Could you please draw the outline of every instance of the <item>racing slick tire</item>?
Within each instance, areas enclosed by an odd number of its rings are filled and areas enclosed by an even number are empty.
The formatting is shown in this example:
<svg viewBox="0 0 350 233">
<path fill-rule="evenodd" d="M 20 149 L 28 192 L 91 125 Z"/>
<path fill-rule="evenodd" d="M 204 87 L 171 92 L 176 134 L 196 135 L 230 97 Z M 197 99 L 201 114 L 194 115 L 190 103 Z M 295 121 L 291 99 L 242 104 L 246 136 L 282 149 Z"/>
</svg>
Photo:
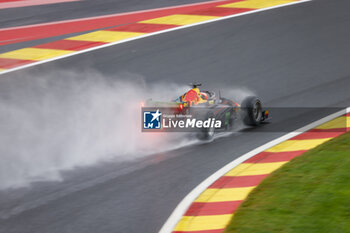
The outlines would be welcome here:
<svg viewBox="0 0 350 233">
<path fill-rule="evenodd" d="M 261 102 L 257 97 L 253 96 L 249 96 L 243 100 L 242 105 L 241 103 L 243 121 L 246 125 L 253 126 L 257 126 L 261 124 L 263 114 L 262 113 L 262 106 Z"/>
</svg>

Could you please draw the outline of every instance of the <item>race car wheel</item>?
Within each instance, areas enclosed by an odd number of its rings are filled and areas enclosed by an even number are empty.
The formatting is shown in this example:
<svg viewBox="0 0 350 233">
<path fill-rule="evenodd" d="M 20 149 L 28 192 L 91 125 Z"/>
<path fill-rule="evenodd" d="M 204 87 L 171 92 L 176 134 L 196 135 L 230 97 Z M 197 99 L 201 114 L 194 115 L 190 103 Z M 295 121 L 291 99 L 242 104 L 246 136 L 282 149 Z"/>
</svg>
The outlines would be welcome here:
<svg viewBox="0 0 350 233">
<path fill-rule="evenodd" d="M 197 138 L 204 141 L 210 140 L 214 137 L 215 133 L 215 128 L 213 127 L 209 127 L 211 128 L 202 128 L 200 132 L 197 133 Z M 208 114 L 206 118 L 206 119 L 211 118 L 213 118 L 213 115 L 212 114 Z"/>
<path fill-rule="evenodd" d="M 227 127 L 226 129 L 228 130 L 232 130 L 234 127 L 235 115 L 234 111 L 231 111 L 230 114 Z"/>
<path fill-rule="evenodd" d="M 253 126 L 257 126 L 261 123 L 262 117 L 262 106 L 261 102 L 258 98 L 254 96 L 249 96 L 251 97 L 248 97 L 243 101 L 241 106 L 243 115 L 243 120 L 246 125 Z"/>
</svg>

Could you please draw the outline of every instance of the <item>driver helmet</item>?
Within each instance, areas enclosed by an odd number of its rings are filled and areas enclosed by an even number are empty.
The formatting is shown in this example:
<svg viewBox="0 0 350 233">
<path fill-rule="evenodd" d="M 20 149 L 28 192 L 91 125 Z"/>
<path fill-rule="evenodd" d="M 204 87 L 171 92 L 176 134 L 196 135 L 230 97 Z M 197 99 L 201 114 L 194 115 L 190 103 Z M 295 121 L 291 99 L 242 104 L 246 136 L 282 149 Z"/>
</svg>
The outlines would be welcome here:
<svg viewBox="0 0 350 233">
<path fill-rule="evenodd" d="M 208 99 L 208 95 L 206 93 L 202 92 L 201 91 L 200 96 L 203 100 L 207 100 Z"/>
</svg>

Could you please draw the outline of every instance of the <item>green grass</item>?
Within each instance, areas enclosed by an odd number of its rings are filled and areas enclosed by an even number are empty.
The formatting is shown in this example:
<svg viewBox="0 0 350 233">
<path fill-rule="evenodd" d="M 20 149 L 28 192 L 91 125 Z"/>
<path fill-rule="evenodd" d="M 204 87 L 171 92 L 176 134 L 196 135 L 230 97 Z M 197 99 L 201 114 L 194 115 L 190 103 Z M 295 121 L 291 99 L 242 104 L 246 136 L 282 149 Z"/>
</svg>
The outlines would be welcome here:
<svg viewBox="0 0 350 233">
<path fill-rule="evenodd" d="M 261 183 L 248 197 L 237 210 L 234 217 L 225 232 L 230 233 L 273 233 L 277 232 L 282 233 L 343 233 L 350 232 L 350 133 L 347 133 L 303 154 L 303 155 L 294 159 L 272 174 Z"/>
</svg>

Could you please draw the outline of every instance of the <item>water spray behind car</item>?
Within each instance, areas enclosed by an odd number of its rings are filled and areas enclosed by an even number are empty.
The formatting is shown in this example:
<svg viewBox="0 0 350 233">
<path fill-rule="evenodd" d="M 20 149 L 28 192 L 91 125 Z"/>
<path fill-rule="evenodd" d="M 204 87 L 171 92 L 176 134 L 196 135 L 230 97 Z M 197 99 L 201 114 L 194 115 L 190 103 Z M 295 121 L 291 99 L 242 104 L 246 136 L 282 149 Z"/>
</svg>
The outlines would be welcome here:
<svg viewBox="0 0 350 233">
<path fill-rule="evenodd" d="M 126 73 L 106 77 L 96 72 L 90 70 L 78 73 L 69 71 L 58 71 L 49 73 L 44 76 L 39 76 L 22 72 L 18 76 L 0 80 L 0 154 L 1 158 L 0 169 L 0 189 L 25 186 L 36 181 L 61 181 L 61 170 L 92 165 L 102 161 L 111 161 L 116 162 L 137 159 L 152 154 L 188 145 L 197 140 L 185 139 L 177 134 L 143 134 L 140 129 L 141 121 L 139 102 L 150 96 L 162 99 L 173 98 L 169 96 L 168 88 L 174 91 L 174 97 L 184 91 L 186 87 L 174 84 L 166 84 L 146 85 L 142 76 Z"/>
</svg>

